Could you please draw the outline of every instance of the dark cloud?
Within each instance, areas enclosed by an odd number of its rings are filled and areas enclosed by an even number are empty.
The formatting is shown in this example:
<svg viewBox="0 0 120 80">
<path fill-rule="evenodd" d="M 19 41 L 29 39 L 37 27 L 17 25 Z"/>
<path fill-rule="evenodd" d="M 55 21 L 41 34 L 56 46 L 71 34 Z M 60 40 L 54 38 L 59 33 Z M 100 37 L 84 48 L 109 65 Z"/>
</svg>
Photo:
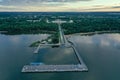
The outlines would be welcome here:
<svg viewBox="0 0 120 80">
<path fill-rule="evenodd" d="M 107 9 L 105 10 L 110 9 L 120 9 L 120 6 L 110 6 L 106 7 L 102 6 L 96 6 L 98 7 L 93 6 L 95 7 L 88 9 L 90 8 L 86 9 L 83 10 L 104 10 Z"/>
<path fill-rule="evenodd" d="M 103 7 L 105 5 L 93 5 L 93 7 Z"/>
<path fill-rule="evenodd" d="M 120 6 L 113 6 L 110 8 L 120 8 Z"/>
</svg>

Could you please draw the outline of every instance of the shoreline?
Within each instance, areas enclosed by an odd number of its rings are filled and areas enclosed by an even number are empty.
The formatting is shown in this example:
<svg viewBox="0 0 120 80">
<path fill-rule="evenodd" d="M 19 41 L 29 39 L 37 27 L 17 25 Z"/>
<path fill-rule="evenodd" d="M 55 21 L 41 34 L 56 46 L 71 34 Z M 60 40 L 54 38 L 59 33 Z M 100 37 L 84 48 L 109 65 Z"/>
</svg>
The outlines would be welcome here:
<svg viewBox="0 0 120 80">
<path fill-rule="evenodd" d="M 0 33 L 8 33 L 8 31 L 0 31 Z"/>
<path fill-rule="evenodd" d="M 97 34 L 110 33 L 120 33 L 120 31 L 118 30 L 114 30 L 112 31 L 99 31 L 89 32 L 85 32 L 75 33 L 69 34 L 65 34 L 66 36 L 73 35 L 92 35 Z M 25 33 L 14 33 L 10 34 L 12 33 L 8 34 L 10 33 L 7 31 L 0 31 L 0 34 L 10 35 L 15 35 L 28 34 L 52 34 L 57 32 L 53 31 L 47 31 L 35 33 L 29 33 L 31 32 Z"/>
<path fill-rule="evenodd" d="M 97 34 L 110 33 L 120 33 L 120 31 L 116 30 L 112 30 L 114 31 L 99 31 L 91 32 L 87 32 L 77 33 L 69 34 L 66 36 L 73 35 L 93 35 Z"/>
</svg>

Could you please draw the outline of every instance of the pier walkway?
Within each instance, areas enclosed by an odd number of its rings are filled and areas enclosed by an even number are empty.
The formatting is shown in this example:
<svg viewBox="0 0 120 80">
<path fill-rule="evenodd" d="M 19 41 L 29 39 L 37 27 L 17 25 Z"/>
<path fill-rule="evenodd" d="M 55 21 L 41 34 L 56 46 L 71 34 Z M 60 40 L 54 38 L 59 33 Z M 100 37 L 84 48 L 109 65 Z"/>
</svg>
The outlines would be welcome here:
<svg viewBox="0 0 120 80">
<path fill-rule="evenodd" d="M 66 72 L 71 71 L 87 71 L 89 70 L 85 68 L 84 65 L 77 64 L 79 65 L 27 65 L 23 67 L 22 72 L 65 72 L 68 71 Z"/>
<path fill-rule="evenodd" d="M 67 39 L 66 38 L 62 29 L 60 25 L 60 24 L 64 22 L 60 22 L 60 20 L 59 20 L 54 23 L 58 23 L 59 30 L 60 38 L 59 44 L 39 44 L 39 45 L 35 51 L 34 53 L 38 53 L 40 47 L 43 46 L 49 46 L 53 45 L 66 46 L 64 47 L 71 46 L 73 49 L 77 59 L 79 62 L 79 64 L 73 65 L 75 64 L 70 65 L 72 64 L 68 65 L 47 65 L 41 64 L 43 65 L 39 64 L 41 65 L 25 65 L 22 70 L 22 72 L 63 72 L 68 71 L 66 72 L 71 71 L 88 71 L 88 69 L 84 62 L 83 61 L 80 55 L 79 54 L 79 53 L 76 48 L 74 43 Z"/>
</svg>

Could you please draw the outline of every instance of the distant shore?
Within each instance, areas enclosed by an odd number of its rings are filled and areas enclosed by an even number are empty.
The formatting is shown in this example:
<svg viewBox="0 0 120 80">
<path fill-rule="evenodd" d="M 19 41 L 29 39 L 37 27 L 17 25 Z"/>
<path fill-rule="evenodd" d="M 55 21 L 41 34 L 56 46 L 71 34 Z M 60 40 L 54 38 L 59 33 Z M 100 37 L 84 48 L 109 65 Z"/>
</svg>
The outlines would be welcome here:
<svg viewBox="0 0 120 80">
<path fill-rule="evenodd" d="M 0 33 L 7 33 L 9 31 L 0 31 Z"/>
<path fill-rule="evenodd" d="M 101 31 L 89 32 L 85 32 L 79 33 L 69 34 L 66 36 L 73 35 L 92 35 L 97 34 L 110 33 L 120 33 L 120 31 L 116 30 L 112 30 L 114 31 Z"/>
</svg>

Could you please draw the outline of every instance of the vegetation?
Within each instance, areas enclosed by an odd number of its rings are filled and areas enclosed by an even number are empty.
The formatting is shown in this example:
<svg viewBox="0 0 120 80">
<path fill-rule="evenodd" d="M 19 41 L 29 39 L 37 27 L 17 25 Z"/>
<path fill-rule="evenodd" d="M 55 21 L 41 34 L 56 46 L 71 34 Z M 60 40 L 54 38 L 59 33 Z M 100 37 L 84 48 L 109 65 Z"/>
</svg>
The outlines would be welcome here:
<svg viewBox="0 0 120 80">
<path fill-rule="evenodd" d="M 7 13 L 1 12 L 0 15 L 0 33 L 9 34 L 30 34 L 45 33 L 49 33 L 52 35 L 47 38 L 47 39 L 39 41 L 37 41 L 31 44 L 30 47 L 34 47 L 39 45 L 40 43 L 43 44 L 47 44 L 45 43 L 51 44 L 55 44 L 59 43 L 59 39 L 58 28 L 57 24 L 52 23 L 52 21 L 57 20 L 55 19 L 60 19 L 68 22 L 61 25 L 63 30 L 64 30 L 65 34 L 81 33 L 85 32 L 90 33 L 88 32 L 93 32 L 90 34 L 92 34 L 97 31 L 98 33 L 99 31 L 106 32 L 114 31 L 120 32 L 120 19 L 119 12 L 113 13 L 114 12 L 103 13 L 105 12 L 99 13 L 38 13 L 34 13 L 30 12 L 30 13 L 25 12 L 21 13 Z M 73 22 L 70 22 L 71 21 Z"/>
<path fill-rule="evenodd" d="M 59 43 L 59 33 L 57 33 L 59 32 L 55 33 L 50 36 L 46 39 L 39 41 L 34 42 L 28 47 L 36 47 L 40 44 L 55 44 Z"/>
<path fill-rule="evenodd" d="M 29 22 L 23 19 L 20 19 L 11 18 L 7 19 L 1 19 L 0 22 L 0 31 L 8 31 L 9 34 L 13 34 L 16 33 L 14 34 L 27 33 L 46 33 L 46 31 L 48 31 L 50 32 L 48 33 L 53 32 L 57 30 L 57 25 L 55 24 L 49 23 L 49 24 L 44 21 L 38 22 Z"/>
<path fill-rule="evenodd" d="M 31 43 L 29 47 L 36 47 L 42 42 L 39 41 L 35 41 L 37 42 L 33 42 L 32 45 Z"/>
<path fill-rule="evenodd" d="M 78 20 L 73 21 L 75 22 L 71 24 L 67 23 L 62 25 L 65 30 L 66 30 L 65 33 L 68 34 L 77 33 L 84 32 L 88 32 L 103 31 L 107 31 L 120 30 L 120 17 L 119 19 L 111 18 L 83 18 L 78 21 Z"/>
<path fill-rule="evenodd" d="M 51 36 L 47 38 L 52 40 L 51 41 L 50 43 L 55 44 L 59 43 L 59 33 L 58 32 L 56 33 Z"/>
<path fill-rule="evenodd" d="M 47 23 L 47 20 L 52 21 L 59 18 L 59 19 L 66 20 L 66 21 L 73 20 L 73 23 L 66 23 L 62 24 L 62 28 L 64 29 L 65 34 L 69 34 L 85 32 L 105 31 L 112 31 L 114 30 L 119 31 L 120 29 L 120 18 L 119 13 L 116 12 L 116 14 L 112 13 L 113 12 L 109 13 L 34 13 L 30 12 L 32 13 L 0 13 L 0 31 L 8 31 L 7 35 L 8 34 L 22 34 L 45 33 L 55 33 L 58 29 L 57 24 L 49 23 Z M 53 39 L 53 43 L 54 42 L 58 40 Z"/>
</svg>

